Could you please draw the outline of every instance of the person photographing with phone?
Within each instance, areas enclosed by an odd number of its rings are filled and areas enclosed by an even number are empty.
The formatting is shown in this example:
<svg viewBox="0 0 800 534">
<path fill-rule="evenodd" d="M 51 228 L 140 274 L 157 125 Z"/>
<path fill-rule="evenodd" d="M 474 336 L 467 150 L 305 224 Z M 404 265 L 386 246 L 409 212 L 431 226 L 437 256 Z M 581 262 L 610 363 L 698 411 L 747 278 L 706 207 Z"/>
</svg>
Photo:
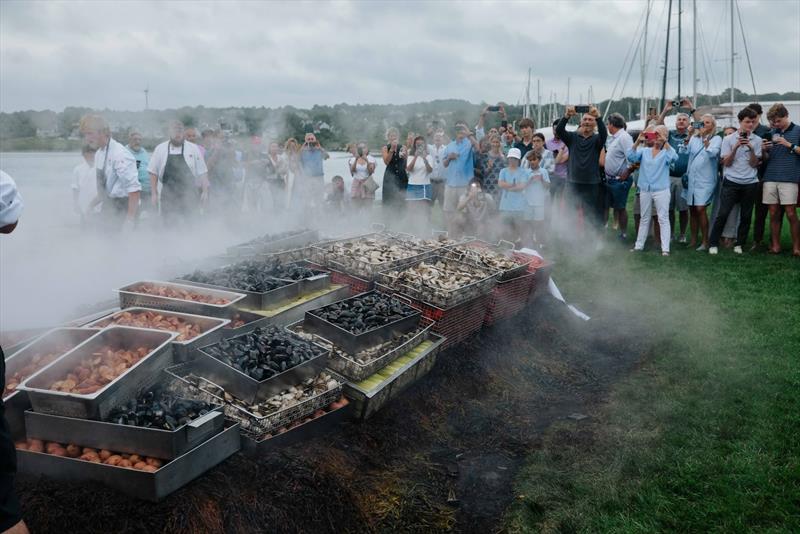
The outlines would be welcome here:
<svg viewBox="0 0 800 534">
<path fill-rule="evenodd" d="M 628 152 L 627 157 L 630 162 L 639 164 L 638 186 L 640 193 L 641 218 L 636 241 L 634 247 L 631 251 L 642 251 L 649 231 L 653 204 L 655 204 L 659 228 L 662 256 L 669 256 L 671 231 L 668 214 L 670 197 L 670 186 L 669 173 L 670 165 L 679 157 L 668 141 L 668 131 L 665 126 L 661 125 L 654 128 L 648 128 L 638 136 L 633 146 Z M 644 143 L 653 145 L 651 146 L 639 146 Z"/>
<path fill-rule="evenodd" d="M 313 208 L 323 201 L 325 191 L 323 161 L 330 157 L 328 153 L 321 145 L 313 132 L 305 134 L 304 142 L 300 150 L 300 156 L 301 176 L 298 177 L 300 183 L 296 186 L 305 205 Z"/>
<path fill-rule="evenodd" d="M 413 139 L 412 152 L 408 158 L 408 163 L 406 169 L 408 173 L 408 182 L 406 196 L 408 226 L 421 236 L 430 225 L 432 189 L 429 175 L 433 172 L 433 159 L 427 152 L 427 145 L 423 136 L 417 136 Z"/>
<path fill-rule="evenodd" d="M 598 207 L 600 182 L 599 157 L 606 143 L 607 131 L 603 121 L 598 121 L 599 113 L 596 107 L 592 106 L 581 117 L 580 125 L 577 131 L 571 133 L 565 129 L 569 120 L 578 113 L 575 106 L 568 106 L 565 114 L 558 122 L 555 131 L 559 139 L 563 141 L 569 151 L 568 168 L 568 196 L 575 209 L 582 212 L 584 220 L 599 231 L 601 226 Z"/>
<path fill-rule="evenodd" d="M 367 146 L 365 142 L 359 142 L 354 149 L 353 157 L 348 160 L 349 169 L 353 180 L 351 184 L 351 202 L 358 211 L 368 210 L 374 201 L 376 184 L 373 177 L 376 165 L 376 160 L 368 154 Z"/>
<path fill-rule="evenodd" d="M 464 235 L 474 235 L 480 238 L 493 241 L 495 239 L 492 221 L 497 205 L 493 196 L 485 192 L 477 178 L 472 178 L 466 192 L 460 196 L 455 219 L 455 225 L 459 234 Z"/>
<path fill-rule="evenodd" d="M 728 135 L 722 140 L 721 153 L 723 172 L 723 179 L 720 197 L 720 208 L 711 232 L 708 252 L 713 255 L 718 254 L 719 241 L 729 214 L 737 203 L 741 205 L 740 220 L 733 252 L 741 255 L 750 229 L 752 214 L 758 186 L 757 170 L 762 152 L 762 139 L 753 133 L 757 122 L 757 112 L 747 106 L 738 113 L 739 130 Z"/>
<path fill-rule="evenodd" d="M 689 160 L 687 168 L 687 187 L 683 192 L 684 198 L 690 208 L 690 241 L 689 246 L 693 248 L 697 246 L 698 230 L 701 236 L 701 244 L 695 249 L 702 252 L 709 248 L 709 223 L 707 211 L 707 207 L 713 199 L 717 182 L 718 164 L 722 141 L 721 137 L 716 135 L 716 122 L 713 115 L 707 114 L 702 116 L 702 120 L 692 124 L 692 135 L 686 147 L 689 154 Z"/>
<path fill-rule="evenodd" d="M 408 182 L 408 178 L 406 168 L 406 149 L 399 142 L 400 134 L 396 128 L 392 127 L 387 130 L 386 135 L 387 144 L 382 149 L 382 157 L 386 168 L 384 173 L 382 189 L 382 200 L 384 206 L 395 209 L 399 209 L 404 201 L 405 197 L 405 192 Z"/>
<path fill-rule="evenodd" d="M 445 191 L 444 211 L 451 237 L 455 237 L 455 230 L 454 217 L 459 199 L 465 192 L 470 181 L 474 176 L 474 154 L 479 148 L 477 140 L 471 133 L 467 125 L 463 123 L 457 123 L 455 129 L 455 139 L 447 147 L 445 151 L 444 162 L 446 180 Z"/>
</svg>

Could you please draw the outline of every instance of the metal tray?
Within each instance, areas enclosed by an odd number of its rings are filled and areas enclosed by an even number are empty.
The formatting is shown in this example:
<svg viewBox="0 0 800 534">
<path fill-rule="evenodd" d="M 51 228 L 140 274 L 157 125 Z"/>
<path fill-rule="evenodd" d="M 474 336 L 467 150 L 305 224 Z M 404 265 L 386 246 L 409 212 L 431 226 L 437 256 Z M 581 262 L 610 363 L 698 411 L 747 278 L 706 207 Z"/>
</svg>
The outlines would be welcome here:
<svg viewBox="0 0 800 534">
<path fill-rule="evenodd" d="M 385 232 L 376 232 L 355 237 L 325 242 L 312 245 L 314 252 L 311 259 L 318 264 L 371 281 L 377 273 L 416 258 L 421 258 L 433 252 L 420 244 L 413 244 L 412 240 L 413 236 L 406 237 L 402 235 Z M 401 258 L 380 263 L 373 263 L 335 254 L 329 250 L 329 246 L 337 243 L 356 242 L 367 239 L 379 239 L 396 242 L 397 245 L 401 245 L 409 251 L 408 255 Z"/>
<path fill-rule="evenodd" d="M 385 378 L 378 376 L 371 377 L 364 381 L 357 383 L 348 382 L 345 386 L 345 395 L 351 399 L 355 417 L 359 419 L 366 419 L 371 416 L 392 399 L 399 395 L 405 389 L 428 373 L 435 363 L 445 338 L 436 334 L 430 334 L 430 339 L 424 343 L 429 343 L 418 355 Z"/>
<path fill-rule="evenodd" d="M 224 429 L 224 414 L 222 405 L 218 405 L 215 409 L 172 431 L 117 424 L 112 422 L 70 418 L 27 411 L 25 417 L 27 437 L 62 443 L 79 443 L 83 446 L 131 454 L 136 454 L 169 460 L 180 456 Z"/>
<path fill-rule="evenodd" d="M 472 238 L 466 241 L 446 247 L 446 251 L 442 251 L 441 255 L 475 265 L 480 268 L 485 270 L 492 271 L 492 267 L 485 265 L 475 253 L 477 249 L 481 249 L 510 260 L 518 264 L 517 266 L 509 269 L 499 271 L 498 281 L 504 281 L 516 278 L 524 275 L 527 273 L 530 262 L 526 262 L 515 256 L 510 254 L 514 249 L 514 244 L 508 241 L 501 240 L 495 245 L 479 239 Z"/>
<path fill-rule="evenodd" d="M 363 294 L 305 312 L 304 328 L 310 332 L 318 334 L 346 352 L 353 354 L 392 339 L 396 333 L 405 334 L 418 325 L 422 313 L 400 300 L 402 305 L 408 309 L 408 315 L 398 320 L 359 334 L 355 334 L 320 317 L 317 313 L 327 307 L 363 296 Z"/>
<path fill-rule="evenodd" d="M 94 328 L 56 328 L 45 333 L 27 343 L 5 359 L 6 380 L 23 367 L 37 354 L 48 353 L 62 344 L 67 344 L 70 348 L 64 351 L 55 361 L 83 342 L 101 330 Z M 20 390 L 16 390 L 3 399 L 6 418 L 12 427 L 24 425 L 24 413 L 31 405 L 27 392 Z M 27 377 L 33 376 L 46 365 L 42 367 Z"/>
<path fill-rule="evenodd" d="M 17 450 L 17 468 L 19 472 L 37 476 L 47 476 L 57 479 L 73 481 L 95 481 L 137 498 L 154 502 L 163 498 L 191 481 L 240 450 L 240 429 L 238 424 L 234 424 L 210 439 L 179 457 L 164 465 L 154 473 L 84 461 L 76 459 L 22 450 Z"/>
<path fill-rule="evenodd" d="M 234 292 L 204 288 L 171 282 L 147 280 L 142 280 L 118 289 L 121 309 L 137 306 L 161 309 L 177 312 L 218 317 L 229 317 L 235 305 L 239 304 L 247 296 L 239 292 Z M 230 299 L 229 303 L 224 305 L 210 304 L 174 298 L 146 294 L 133 291 L 131 289 L 143 283 L 150 283 L 185 290 L 212 297 Z"/>
<path fill-rule="evenodd" d="M 236 288 L 201 283 L 183 279 L 176 279 L 175 282 L 192 287 L 224 291 L 234 291 L 245 295 L 246 298 L 237 303 L 241 306 L 260 310 L 268 308 L 276 304 L 296 297 L 300 293 L 301 281 L 291 281 L 282 286 L 276 288 L 266 292 L 258 292 L 248 291 Z"/>
<path fill-rule="evenodd" d="M 499 272 L 476 267 L 475 265 L 440 255 L 434 255 L 423 259 L 409 262 L 391 270 L 403 271 L 424 261 L 433 264 L 441 259 L 448 262 L 461 263 L 464 267 L 477 271 L 483 278 L 464 286 L 450 290 L 434 290 L 427 288 L 418 289 L 399 282 L 394 276 L 389 275 L 389 270 L 379 273 L 376 283 L 376 288 L 386 293 L 398 293 L 423 302 L 432 304 L 443 309 L 451 308 L 461 303 L 489 293 L 496 284 Z"/>
<path fill-rule="evenodd" d="M 388 351 L 384 354 L 364 364 L 358 362 L 354 355 L 339 350 L 329 341 L 316 334 L 311 334 L 313 340 L 325 348 L 332 349 L 331 356 L 328 362 L 328 367 L 350 380 L 359 381 L 363 380 L 374 374 L 408 352 L 412 350 L 427 338 L 434 324 L 432 320 L 422 317 L 420 323 L 422 330 L 402 344 Z M 301 335 L 298 331 L 302 326 L 302 320 L 286 327 L 290 331 Z"/>
<path fill-rule="evenodd" d="M 269 325 L 283 326 L 303 319 L 306 311 L 315 309 L 348 297 L 350 296 L 350 290 L 348 286 L 344 286 L 336 287 L 332 286 L 327 290 L 322 290 L 324 292 L 315 296 L 307 295 L 301 295 L 296 299 L 291 301 L 287 304 L 271 310 L 265 310 L 264 315 L 269 318 Z"/>
<path fill-rule="evenodd" d="M 224 403 L 226 417 L 230 420 L 240 424 L 244 433 L 248 434 L 253 438 L 259 438 L 329 405 L 341 397 L 345 379 L 327 370 L 320 370 L 326 372 L 339 382 L 338 386 L 309 398 L 302 402 L 282 410 L 265 415 L 257 415 L 238 405 L 225 399 L 226 394 L 230 394 L 225 388 L 203 374 L 203 370 L 193 361 L 167 368 L 166 372 L 174 378 L 173 385 L 173 390 L 191 398 L 213 403 L 218 402 Z M 208 388 L 221 394 L 216 394 L 206 390 L 197 388 L 186 378 L 190 375 L 196 375 Z M 291 385 L 297 385 L 298 381 Z"/>
<path fill-rule="evenodd" d="M 319 355 L 307 361 L 262 381 L 258 381 L 232 367 L 209 354 L 202 348 L 198 349 L 199 356 L 195 361 L 200 373 L 219 385 L 230 393 L 246 402 L 251 403 L 268 398 L 277 393 L 308 378 L 315 376 L 326 367 L 329 354 L 324 352 L 319 346 Z"/>
<path fill-rule="evenodd" d="M 254 244 L 250 242 L 237 245 L 227 248 L 227 254 L 231 256 L 240 257 L 253 256 L 260 253 L 279 252 L 299 248 L 310 244 L 319 241 L 319 232 L 316 230 L 306 230 L 278 239 L 263 243 Z"/>
<path fill-rule="evenodd" d="M 270 437 L 254 437 L 247 432 L 242 433 L 242 452 L 252 456 L 262 455 L 278 449 L 307 441 L 332 431 L 342 423 L 352 418 L 352 408 L 351 403 L 284 432 Z"/>
<path fill-rule="evenodd" d="M 225 339 L 239 336 L 250 332 L 259 327 L 265 327 L 270 325 L 272 318 L 243 310 L 236 310 L 231 316 L 231 322 L 221 329 L 220 339 Z M 237 314 L 246 323 L 238 327 L 231 327 Z"/>
<path fill-rule="evenodd" d="M 224 332 L 223 328 L 230 323 L 230 319 L 225 319 L 189 314 L 185 314 L 149 308 L 135 307 L 131 307 L 113 313 L 99 319 L 88 325 L 91 327 L 125 312 L 154 312 L 169 316 L 177 317 L 191 323 L 198 325 L 203 329 L 203 333 L 189 340 L 183 341 L 176 340 L 172 341 L 175 362 L 186 361 L 192 357 L 192 352 L 199 346 L 213 343 L 222 338 Z M 164 330 L 162 331 L 172 332 L 172 330 Z"/>
<path fill-rule="evenodd" d="M 55 362 L 44 368 L 23 382 L 20 388 L 28 393 L 34 411 L 54 415 L 93 419 L 103 419 L 117 406 L 137 394 L 139 390 L 152 386 L 160 379 L 160 372 L 172 363 L 172 355 L 171 342 L 178 334 L 156 330 L 114 326 L 103 330 L 78 346 Z M 144 345 L 152 347 L 151 352 L 104 387 L 92 394 L 86 395 L 67 393 L 46 389 L 52 382 L 62 379 L 85 357 L 106 344 L 116 348 L 129 349 Z"/>
</svg>

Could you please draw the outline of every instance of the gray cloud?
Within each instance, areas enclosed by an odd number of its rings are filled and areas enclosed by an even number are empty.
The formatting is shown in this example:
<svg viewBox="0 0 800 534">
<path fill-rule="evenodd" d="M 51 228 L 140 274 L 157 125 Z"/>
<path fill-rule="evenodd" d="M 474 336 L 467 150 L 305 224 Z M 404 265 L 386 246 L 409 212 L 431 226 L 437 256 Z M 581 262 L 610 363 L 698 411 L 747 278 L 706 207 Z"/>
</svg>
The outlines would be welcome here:
<svg viewBox="0 0 800 534">
<path fill-rule="evenodd" d="M 541 82 L 544 102 L 554 90 L 563 101 L 568 76 L 572 78 L 572 102 L 592 86 L 596 101 L 609 97 L 645 6 L 643 1 L 491 3 L 481 2 L 346 2 L 342 3 L 225 1 L 215 2 L 24 2 L 0 1 L 0 110 L 60 108 L 71 105 L 134 110 L 143 108 L 143 88 L 150 84 L 152 107 L 254 105 L 307 107 L 314 104 L 411 102 L 440 98 L 516 102 L 521 98 L 528 65 Z M 759 92 L 784 92 L 800 88 L 800 2 L 789 0 L 739 0 Z M 700 89 L 719 93 L 729 84 L 726 64 L 729 25 L 723 15 L 728 3 L 720 0 L 698 0 L 699 21 L 715 83 L 706 82 L 705 69 L 700 68 Z M 662 0 L 655 1 L 651 14 L 651 58 L 647 86 L 649 94 L 657 94 L 666 22 Z M 684 1 L 684 94 L 691 85 L 691 0 Z M 736 87 L 749 91 L 750 84 L 744 61 L 737 61 Z M 639 72 L 637 64 L 624 93 L 638 94 Z M 670 92 L 675 92 L 675 71 L 670 71 Z"/>
</svg>

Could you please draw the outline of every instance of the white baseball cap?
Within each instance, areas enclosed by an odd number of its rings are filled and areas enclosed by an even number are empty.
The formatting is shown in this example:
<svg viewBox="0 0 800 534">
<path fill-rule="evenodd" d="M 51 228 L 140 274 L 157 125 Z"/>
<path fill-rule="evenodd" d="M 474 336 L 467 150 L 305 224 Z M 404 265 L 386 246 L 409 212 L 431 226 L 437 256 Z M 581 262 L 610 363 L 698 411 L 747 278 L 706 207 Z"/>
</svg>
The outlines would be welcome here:
<svg viewBox="0 0 800 534">
<path fill-rule="evenodd" d="M 508 150 L 507 158 L 515 158 L 519 160 L 521 159 L 521 153 L 519 149 L 517 148 L 512 148 Z"/>
</svg>

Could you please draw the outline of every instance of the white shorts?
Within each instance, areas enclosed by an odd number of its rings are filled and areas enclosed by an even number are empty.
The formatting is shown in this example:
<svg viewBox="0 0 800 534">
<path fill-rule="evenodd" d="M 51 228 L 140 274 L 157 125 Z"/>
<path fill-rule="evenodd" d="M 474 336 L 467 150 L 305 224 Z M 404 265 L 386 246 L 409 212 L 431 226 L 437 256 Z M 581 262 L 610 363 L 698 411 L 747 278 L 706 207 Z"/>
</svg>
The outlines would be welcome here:
<svg viewBox="0 0 800 534">
<path fill-rule="evenodd" d="M 798 194 L 798 183 L 767 181 L 763 183 L 763 196 L 762 200 L 763 204 L 773 205 L 777 204 L 784 205 L 792 205 L 797 204 Z"/>
</svg>

